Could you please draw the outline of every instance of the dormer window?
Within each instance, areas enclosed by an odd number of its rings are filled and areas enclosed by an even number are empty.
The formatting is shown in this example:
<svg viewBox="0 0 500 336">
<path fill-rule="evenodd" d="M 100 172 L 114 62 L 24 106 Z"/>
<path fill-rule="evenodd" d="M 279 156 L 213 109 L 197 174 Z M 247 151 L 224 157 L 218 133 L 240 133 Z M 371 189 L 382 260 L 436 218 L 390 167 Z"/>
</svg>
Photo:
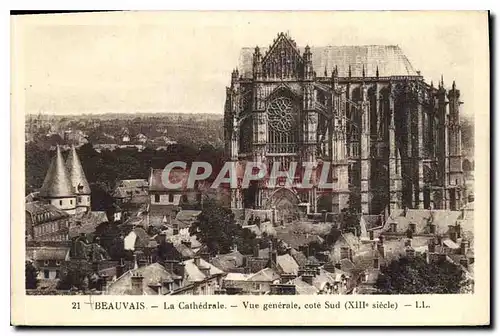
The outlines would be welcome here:
<svg viewBox="0 0 500 336">
<path fill-rule="evenodd" d="M 410 223 L 409 225 L 409 229 L 412 233 L 416 233 L 416 224 L 414 223 Z"/>
<path fill-rule="evenodd" d="M 429 231 L 431 234 L 435 234 L 436 232 L 436 225 L 434 224 L 430 224 L 429 227 Z"/>
<path fill-rule="evenodd" d="M 391 223 L 390 224 L 390 228 L 391 232 L 397 232 L 397 223 L 393 222 Z"/>
</svg>

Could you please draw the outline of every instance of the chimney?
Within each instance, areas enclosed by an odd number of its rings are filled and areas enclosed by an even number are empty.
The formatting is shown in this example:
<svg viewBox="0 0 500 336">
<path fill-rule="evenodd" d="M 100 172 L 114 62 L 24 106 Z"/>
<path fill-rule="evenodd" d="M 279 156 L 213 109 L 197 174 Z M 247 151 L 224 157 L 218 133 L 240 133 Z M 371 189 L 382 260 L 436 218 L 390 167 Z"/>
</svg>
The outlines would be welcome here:
<svg viewBox="0 0 500 336">
<path fill-rule="evenodd" d="M 255 244 L 253 247 L 253 256 L 254 258 L 258 258 L 259 256 L 259 244 Z"/>
<path fill-rule="evenodd" d="M 458 222 L 455 227 L 455 231 L 457 238 L 461 238 L 461 226 Z"/>
<path fill-rule="evenodd" d="M 109 276 L 105 274 L 101 274 L 100 279 L 101 280 L 100 285 L 100 289 L 102 292 L 106 292 L 107 291 L 107 287 L 108 283 L 110 277 Z"/>
<path fill-rule="evenodd" d="M 341 270 L 342 268 L 342 267 L 341 263 L 337 262 L 338 263 L 335 263 L 334 267 L 337 269 Z"/>
<path fill-rule="evenodd" d="M 430 239 L 428 243 L 428 252 L 430 253 L 434 253 L 435 251 L 435 243 L 434 239 Z"/>
<path fill-rule="evenodd" d="M 200 265 L 200 257 L 199 255 L 195 255 L 193 259 L 195 266 L 199 267 Z"/>
<path fill-rule="evenodd" d="M 379 239 L 379 243 L 381 244 L 385 243 L 384 242 L 385 237 L 382 235 L 381 235 L 377 238 Z"/>
<path fill-rule="evenodd" d="M 405 242 L 405 247 L 411 247 L 412 245 L 412 239 L 406 239 Z"/>
<path fill-rule="evenodd" d="M 468 258 L 464 257 L 459 260 L 461 261 L 459 261 L 462 266 L 467 269 L 469 266 Z"/>
<path fill-rule="evenodd" d="M 233 243 L 232 252 L 238 252 L 238 246 L 236 243 L 234 245 Z"/>
<path fill-rule="evenodd" d="M 287 247 L 286 249 L 286 253 L 291 256 L 292 256 L 292 248 L 291 247 Z"/>
<path fill-rule="evenodd" d="M 385 258 L 385 247 L 383 243 L 379 241 L 377 245 L 377 249 L 379 253 L 382 258 Z"/>
<path fill-rule="evenodd" d="M 142 295 L 143 293 L 143 279 L 144 279 L 141 273 L 139 272 L 133 272 L 131 280 L 131 295 Z"/>
<path fill-rule="evenodd" d="M 175 273 L 174 270 L 174 265 L 179 262 L 175 260 L 165 260 L 165 262 L 164 262 L 166 270 L 171 273 Z"/>
<path fill-rule="evenodd" d="M 373 268 L 375 269 L 379 269 L 379 259 L 380 258 L 376 257 L 373 260 Z"/>
<path fill-rule="evenodd" d="M 173 265 L 173 270 L 175 274 L 184 278 L 185 270 L 185 263 L 183 262 L 178 262 L 174 264 Z"/>
<path fill-rule="evenodd" d="M 371 230 L 369 232 L 369 238 L 370 240 L 374 240 L 374 232 L 375 231 Z"/>
<path fill-rule="evenodd" d="M 179 226 L 177 222 L 174 222 L 172 225 L 173 231 L 173 235 L 178 235 L 179 233 Z"/>
<path fill-rule="evenodd" d="M 140 267 L 144 267 L 148 265 L 148 263 L 147 259 L 141 258 L 140 260 L 139 258 L 138 265 Z"/>
<path fill-rule="evenodd" d="M 123 259 L 121 259 L 119 263 L 115 266 L 116 268 L 116 277 L 117 279 L 123 275 L 125 266 L 123 262 Z"/>
<path fill-rule="evenodd" d="M 285 284 L 290 281 L 296 278 L 297 276 L 298 275 L 287 273 L 285 273 L 281 275 L 280 283 Z"/>
<path fill-rule="evenodd" d="M 306 282 L 307 284 L 312 285 L 313 283 L 313 281 L 314 275 L 310 273 L 306 273 L 301 276 L 302 281 Z"/>
<path fill-rule="evenodd" d="M 466 255 L 467 249 L 469 244 L 467 240 L 462 240 L 460 246 L 460 254 L 462 255 Z"/>
</svg>

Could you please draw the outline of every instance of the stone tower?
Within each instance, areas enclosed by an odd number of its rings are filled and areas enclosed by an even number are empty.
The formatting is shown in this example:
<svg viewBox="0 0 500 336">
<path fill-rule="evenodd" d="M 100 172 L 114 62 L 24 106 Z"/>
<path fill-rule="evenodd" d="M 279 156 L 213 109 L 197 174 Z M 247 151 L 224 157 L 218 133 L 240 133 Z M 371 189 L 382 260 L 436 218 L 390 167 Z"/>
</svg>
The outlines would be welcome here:
<svg viewBox="0 0 500 336">
<path fill-rule="evenodd" d="M 91 207 L 91 191 L 82 166 L 74 146 L 72 147 L 66 161 L 66 167 L 69 174 L 69 179 L 72 187 L 72 191 L 76 196 L 76 212 L 78 213 L 90 211 Z"/>
<path fill-rule="evenodd" d="M 57 145 L 56 154 L 51 163 L 39 194 L 41 198 L 47 202 L 71 215 L 76 214 L 76 198 L 71 186 L 68 172 L 67 172 L 59 146 Z"/>
</svg>

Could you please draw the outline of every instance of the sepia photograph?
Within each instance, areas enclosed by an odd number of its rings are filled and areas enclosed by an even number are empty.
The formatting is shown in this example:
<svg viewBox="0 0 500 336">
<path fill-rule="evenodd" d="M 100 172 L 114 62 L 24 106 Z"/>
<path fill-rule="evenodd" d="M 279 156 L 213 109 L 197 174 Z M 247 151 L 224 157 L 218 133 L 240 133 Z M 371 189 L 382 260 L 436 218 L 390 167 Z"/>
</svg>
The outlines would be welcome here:
<svg viewBox="0 0 500 336">
<path fill-rule="evenodd" d="M 222 298 L 229 296 L 322 296 L 327 308 L 338 308 L 336 301 L 352 296 L 372 298 L 403 295 L 450 294 L 474 297 L 478 262 L 489 268 L 489 257 L 479 246 L 488 246 L 489 237 L 477 233 L 489 230 L 489 219 L 477 223 L 476 203 L 488 191 L 476 187 L 476 178 L 488 178 L 489 154 L 482 150 L 489 142 L 488 126 L 476 133 L 479 114 L 489 124 L 489 101 L 481 102 L 478 73 L 488 73 L 488 12 L 311 12 L 143 13 L 116 13 L 31 15 L 12 19 L 13 35 L 13 80 L 20 103 L 12 106 L 25 134 L 18 133 L 20 172 L 15 186 L 24 199 L 16 226 L 24 232 L 24 254 L 17 257 L 18 267 L 24 262 L 24 296 L 82 296 L 104 301 L 106 296 L 166 296 L 215 296 Z M 186 300 L 182 309 L 207 309 L 211 304 Z M 477 24 L 476 30 L 462 23 L 468 15 Z M 488 93 L 489 79 L 481 82 Z"/>
</svg>

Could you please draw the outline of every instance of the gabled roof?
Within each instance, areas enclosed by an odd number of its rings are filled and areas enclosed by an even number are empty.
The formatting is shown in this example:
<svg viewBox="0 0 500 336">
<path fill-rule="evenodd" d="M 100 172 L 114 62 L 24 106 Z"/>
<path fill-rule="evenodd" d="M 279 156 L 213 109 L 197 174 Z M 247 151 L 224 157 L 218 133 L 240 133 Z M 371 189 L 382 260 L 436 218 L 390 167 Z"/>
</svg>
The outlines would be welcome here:
<svg viewBox="0 0 500 336">
<path fill-rule="evenodd" d="M 400 47 L 395 45 L 361 45 L 359 46 L 333 46 L 311 47 L 313 69 L 318 75 L 323 74 L 325 67 L 329 76 L 334 68 L 338 67 L 338 77 L 349 77 L 349 65 L 351 68 L 351 77 L 361 77 L 363 72 L 363 65 L 365 69 L 365 76 L 375 77 L 378 66 L 379 76 L 417 76 L 417 73 Z M 239 68 L 240 73 L 243 78 L 252 78 L 252 73 L 254 48 L 243 48 L 240 53 Z M 261 52 L 264 56 L 269 48 L 261 48 Z M 299 48 L 299 50 L 304 50 L 304 48 Z"/>
<path fill-rule="evenodd" d="M 248 281 L 268 282 L 272 282 L 280 278 L 279 274 L 272 269 L 270 268 L 265 268 L 254 274 L 250 277 L 249 276 Z"/>
<path fill-rule="evenodd" d="M 40 190 L 40 196 L 48 198 L 63 197 L 69 197 L 73 196 L 73 189 L 70 181 L 68 172 L 67 172 L 59 146 L 57 146 L 56 154 L 51 163 L 42 186 Z"/>
<path fill-rule="evenodd" d="M 292 256 L 288 254 L 284 254 L 284 255 L 277 256 L 277 265 L 282 273 L 293 274 L 298 274 L 299 268 L 299 266 Z"/>
<path fill-rule="evenodd" d="M 190 282 L 194 282 L 206 280 L 207 276 L 199 269 L 204 267 L 208 267 L 210 276 L 224 273 L 223 271 L 217 268 L 213 265 L 205 261 L 204 259 L 200 258 L 199 261 L 199 266 L 195 265 L 194 259 L 184 261 L 185 264 L 184 269 L 185 269 L 186 281 Z"/>
<path fill-rule="evenodd" d="M 156 291 L 149 286 L 155 284 L 161 283 L 164 281 L 172 281 L 172 276 L 162 265 L 155 263 L 150 265 L 138 268 L 137 270 L 133 271 L 131 270 L 125 273 L 119 278 L 114 282 L 109 285 L 107 294 L 114 295 L 126 295 L 130 293 L 131 287 L 131 279 L 134 271 L 139 273 L 143 276 L 143 293 L 141 294 L 148 295 L 159 295 Z"/>
<path fill-rule="evenodd" d="M 84 171 L 79 158 L 76 151 L 76 149 L 73 145 L 72 147 L 66 161 L 66 165 L 69 175 L 70 182 L 74 193 L 87 195 L 91 193 L 90 187 L 85 175 Z"/>
</svg>

